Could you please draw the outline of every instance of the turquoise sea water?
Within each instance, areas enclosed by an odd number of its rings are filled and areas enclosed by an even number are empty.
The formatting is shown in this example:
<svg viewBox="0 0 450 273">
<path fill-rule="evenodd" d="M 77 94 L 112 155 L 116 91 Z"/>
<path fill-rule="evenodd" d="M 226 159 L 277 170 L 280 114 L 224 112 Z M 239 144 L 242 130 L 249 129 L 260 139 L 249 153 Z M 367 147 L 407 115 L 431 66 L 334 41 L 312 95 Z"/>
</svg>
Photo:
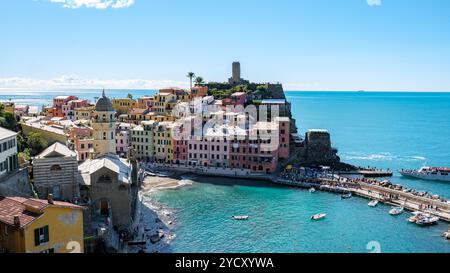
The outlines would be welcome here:
<svg viewBox="0 0 450 273">
<path fill-rule="evenodd" d="M 256 184 L 248 181 L 219 183 L 217 178 L 203 178 L 203 182 L 180 190 L 161 192 L 153 196 L 160 202 L 177 210 L 177 225 L 175 231 L 177 238 L 173 243 L 171 251 L 176 252 L 369 252 L 367 246 L 371 241 L 379 242 L 382 252 L 450 252 L 450 243 L 439 236 L 449 227 L 443 222 L 436 226 L 424 228 L 406 222 L 407 213 L 396 218 L 387 214 L 390 207 L 383 205 L 373 208 L 367 206 L 368 200 L 357 198 L 342 201 L 339 195 L 317 192 L 313 194 L 302 190 Z M 418 168 L 425 164 L 450 166 L 450 93 L 381 93 L 287 92 L 299 129 L 303 134 L 307 128 L 326 128 L 331 132 L 333 144 L 338 148 L 343 161 L 363 166 L 369 165 L 396 170 L 403 168 Z M 396 174 L 391 181 L 450 197 L 450 183 L 444 183 L 405 179 Z M 320 222 L 311 222 L 308 217 L 319 212 L 328 213 L 327 218 Z M 250 215 L 250 221 L 239 222 L 231 220 L 231 215 Z"/>
<path fill-rule="evenodd" d="M 368 252 L 367 243 L 374 241 L 379 243 L 382 252 L 450 252 L 450 243 L 439 236 L 448 228 L 448 224 L 442 222 L 434 227 L 419 227 L 406 222 L 407 213 L 396 218 L 388 214 L 389 207 L 384 205 L 372 209 L 367 206 L 368 200 L 357 198 L 342 201 L 339 195 L 318 192 L 311 194 L 307 191 L 275 186 L 262 182 L 224 180 L 219 178 L 202 178 L 191 186 L 176 190 L 159 192 L 151 196 L 158 201 L 176 210 L 176 239 L 170 248 L 171 252 Z M 368 165 L 396 170 L 403 168 L 415 169 L 425 165 L 450 166 L 450 93 L 393 93 L 319 92 L 287 92 L 299 130 L 303 134 L 307 128 L 326 128 L 331 132 L 333 145 L 338 148 L 343 161 L 362 166 Z M 405 179 L 396 174 L 391 181 L 419 189 L 430 191 L 450 198 L 450 183 Z M 48 104 L 56 93 L 50 92 L 33 92 L 26 94 L 16 94 L 13 100 L 40 102 L 35 105 Z M 108 90 L 111 97 L 124 97 L 128 92 L 138 96 L 152 94 L 153 91 Z M 320 222 L 311 222 L 308 217 L 319 212 L 328 213 L 327 219 Z M 90 91 L 70 92 L 86 98 L 92 99 L 102 91 Z M 232 215 L 250 215 L 250 220 L 241 222 L 231 220 Z M 0 93 L 0 101 L 12 97 L 8 94 Z"/>
</svg>

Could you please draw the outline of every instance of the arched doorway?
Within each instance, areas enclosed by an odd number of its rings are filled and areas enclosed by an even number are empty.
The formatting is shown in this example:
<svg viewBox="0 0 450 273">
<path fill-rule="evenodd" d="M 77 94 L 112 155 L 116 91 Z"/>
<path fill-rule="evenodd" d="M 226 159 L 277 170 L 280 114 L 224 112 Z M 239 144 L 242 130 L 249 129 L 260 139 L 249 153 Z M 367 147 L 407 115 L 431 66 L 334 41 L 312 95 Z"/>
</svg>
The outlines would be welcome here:
<svg viewBox="0 0 450 273">
<path fill-rule="evenodd" d="M 109 203 L 107 200 L 103 199 L 101 200 L 100 201 L 100 214 L 103 216 L 109 216 L 109 212 L 110 208 Z"/>
</svg>

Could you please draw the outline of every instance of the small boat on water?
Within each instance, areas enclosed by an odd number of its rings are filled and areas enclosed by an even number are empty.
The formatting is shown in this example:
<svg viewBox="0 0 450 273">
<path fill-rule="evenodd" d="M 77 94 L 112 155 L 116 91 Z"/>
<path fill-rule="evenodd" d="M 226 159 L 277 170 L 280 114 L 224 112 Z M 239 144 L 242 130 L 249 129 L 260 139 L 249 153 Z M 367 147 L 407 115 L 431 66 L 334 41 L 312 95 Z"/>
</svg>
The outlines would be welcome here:
<svg viewBox="0 0 450 273">
<path fill-rule="evenodd" d="M 315 221 L 323 219 L 326 217 L 326 214 L 322 213 L 318 213 L 320 214 L 313 215 L 311 218 L 311 220 Z"/>
<path fill-rule="evenodd" d="M 440 167 L 422 167 L 421 169 L 417 170 L 400 170 L 399 172 L 402 176 L 421 179 L 426 180 L 441 181 L 450 182 L 450 168 Z"/>
<path fill-rule="evenodd" d="M 242 216 L 233 216 L 233 219 L 236 220 L 248 220 L 249 218 L 249 216 L 244 215 Z"/>
<path fill-rule="evenodd" d="M 416 222 L 417 225 L 422 226 L 429 226 L 436 225 L 438 223 L 439 219 L 438 217 L 430 216 L 422 216 L 424 217 L 420 217 Z"/>
<path fill-rule="evenodd" d="M 449 230 L 448 231 L 443 233 L 442 236 L 448 240 L 450 240 L 450 227 L 449 225 Z"/>
<path fill-rule="evenodd" d="M 412 212 L 413 215 L 406 220 L 411 223 L 416 223 L 419 218 L 420 220 L 420 216 L 421 217 L 423 213 L 419 211 Z"/>
<path fill-rule="evenodd" d="M 399 215 L 403 213 L 404 209 L 403 207 L 393 207 L 389 212 L 389 214 L 394 216 Z"/>
<path fill-rule="evenodd" d="M 379 201 L 377 200 L 373 200 L 369 202 L 368 205 L 370 207 L 376 207 L 379 203 Z"/>
<path fill-rule="evenodd" d="M 350 199 L 352 197 L 352 193 L 350 192 L 342 195 L 341 194 L 341 198 L 344 199 Z"/>
<path fill-rule="evenodd" d="M 311 193 L 313 193 L 317 190 L 314 188 L 310 188 L 309 191 Z"/>
</svg>

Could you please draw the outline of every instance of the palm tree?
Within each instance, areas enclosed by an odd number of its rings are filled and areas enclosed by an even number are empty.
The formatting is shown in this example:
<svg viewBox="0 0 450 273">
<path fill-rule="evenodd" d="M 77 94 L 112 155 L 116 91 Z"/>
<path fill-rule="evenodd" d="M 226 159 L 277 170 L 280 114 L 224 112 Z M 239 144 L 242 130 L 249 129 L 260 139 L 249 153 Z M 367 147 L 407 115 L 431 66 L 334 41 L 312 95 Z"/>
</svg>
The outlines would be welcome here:
<svg viewBox="0 0 450 273">
<path fill-rule="evenodd" d="M 188 72 L 187 76 L 190 80 L 190 89 L 192 89 L 192 86 L 193 80 L 195 77 L 195 73 L 193 72 Z"/>
<path fill-rule="evenodd" d="M 204 79 L 201 77 L 199 76 L 195 78 L 195 81 L 196 85 L 203 85 L 204 83 Z"/>
</svg>

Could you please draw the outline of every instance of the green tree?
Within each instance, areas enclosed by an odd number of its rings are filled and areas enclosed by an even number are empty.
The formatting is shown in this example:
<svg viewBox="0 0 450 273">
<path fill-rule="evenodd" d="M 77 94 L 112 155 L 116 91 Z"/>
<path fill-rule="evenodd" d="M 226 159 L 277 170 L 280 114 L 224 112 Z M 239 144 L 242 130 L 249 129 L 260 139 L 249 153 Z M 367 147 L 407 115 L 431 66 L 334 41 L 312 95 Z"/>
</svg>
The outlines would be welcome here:
<svg viewBox="0 0 450 273">
<path fill-rule="evenodd" d="M 14 115 L 14 114 L 7 112 L 4 112 L 0 113 L 0 126 L 13 131 L 17 131 L 17 121 L 15 116 Z"/>
<path fill-rule="evenodd" d="M 190 80 L 190 89 L 192 89 L 193 80 L 195 77 L 195 73 L 193 72 L 188 72 L 187 76 Z"/>
<path fill-rule="evenodd" d="M 195 81 L 196 85 L 201 85 L 205 84 L 204 79 L 201 77 L 199 76 L 195 78 Z"/>
<path fill-rule="evenodd" d="M 31 132 L 27 137 L 27 142 L 26 142 L 28 149 L 29 147 L 29 152 L 31 156 L 35 156 L 42 152 L 42 151 L 48 147 L 48 142 L 43 138 L 42 137 L 40 133 Z"/>
<path fill-rule="evenodd" d="M 133 95 L 130 93 L 128 93 L 127 96 L 127 98 L 132 99 L 133 99 Z"/>
</svg>

